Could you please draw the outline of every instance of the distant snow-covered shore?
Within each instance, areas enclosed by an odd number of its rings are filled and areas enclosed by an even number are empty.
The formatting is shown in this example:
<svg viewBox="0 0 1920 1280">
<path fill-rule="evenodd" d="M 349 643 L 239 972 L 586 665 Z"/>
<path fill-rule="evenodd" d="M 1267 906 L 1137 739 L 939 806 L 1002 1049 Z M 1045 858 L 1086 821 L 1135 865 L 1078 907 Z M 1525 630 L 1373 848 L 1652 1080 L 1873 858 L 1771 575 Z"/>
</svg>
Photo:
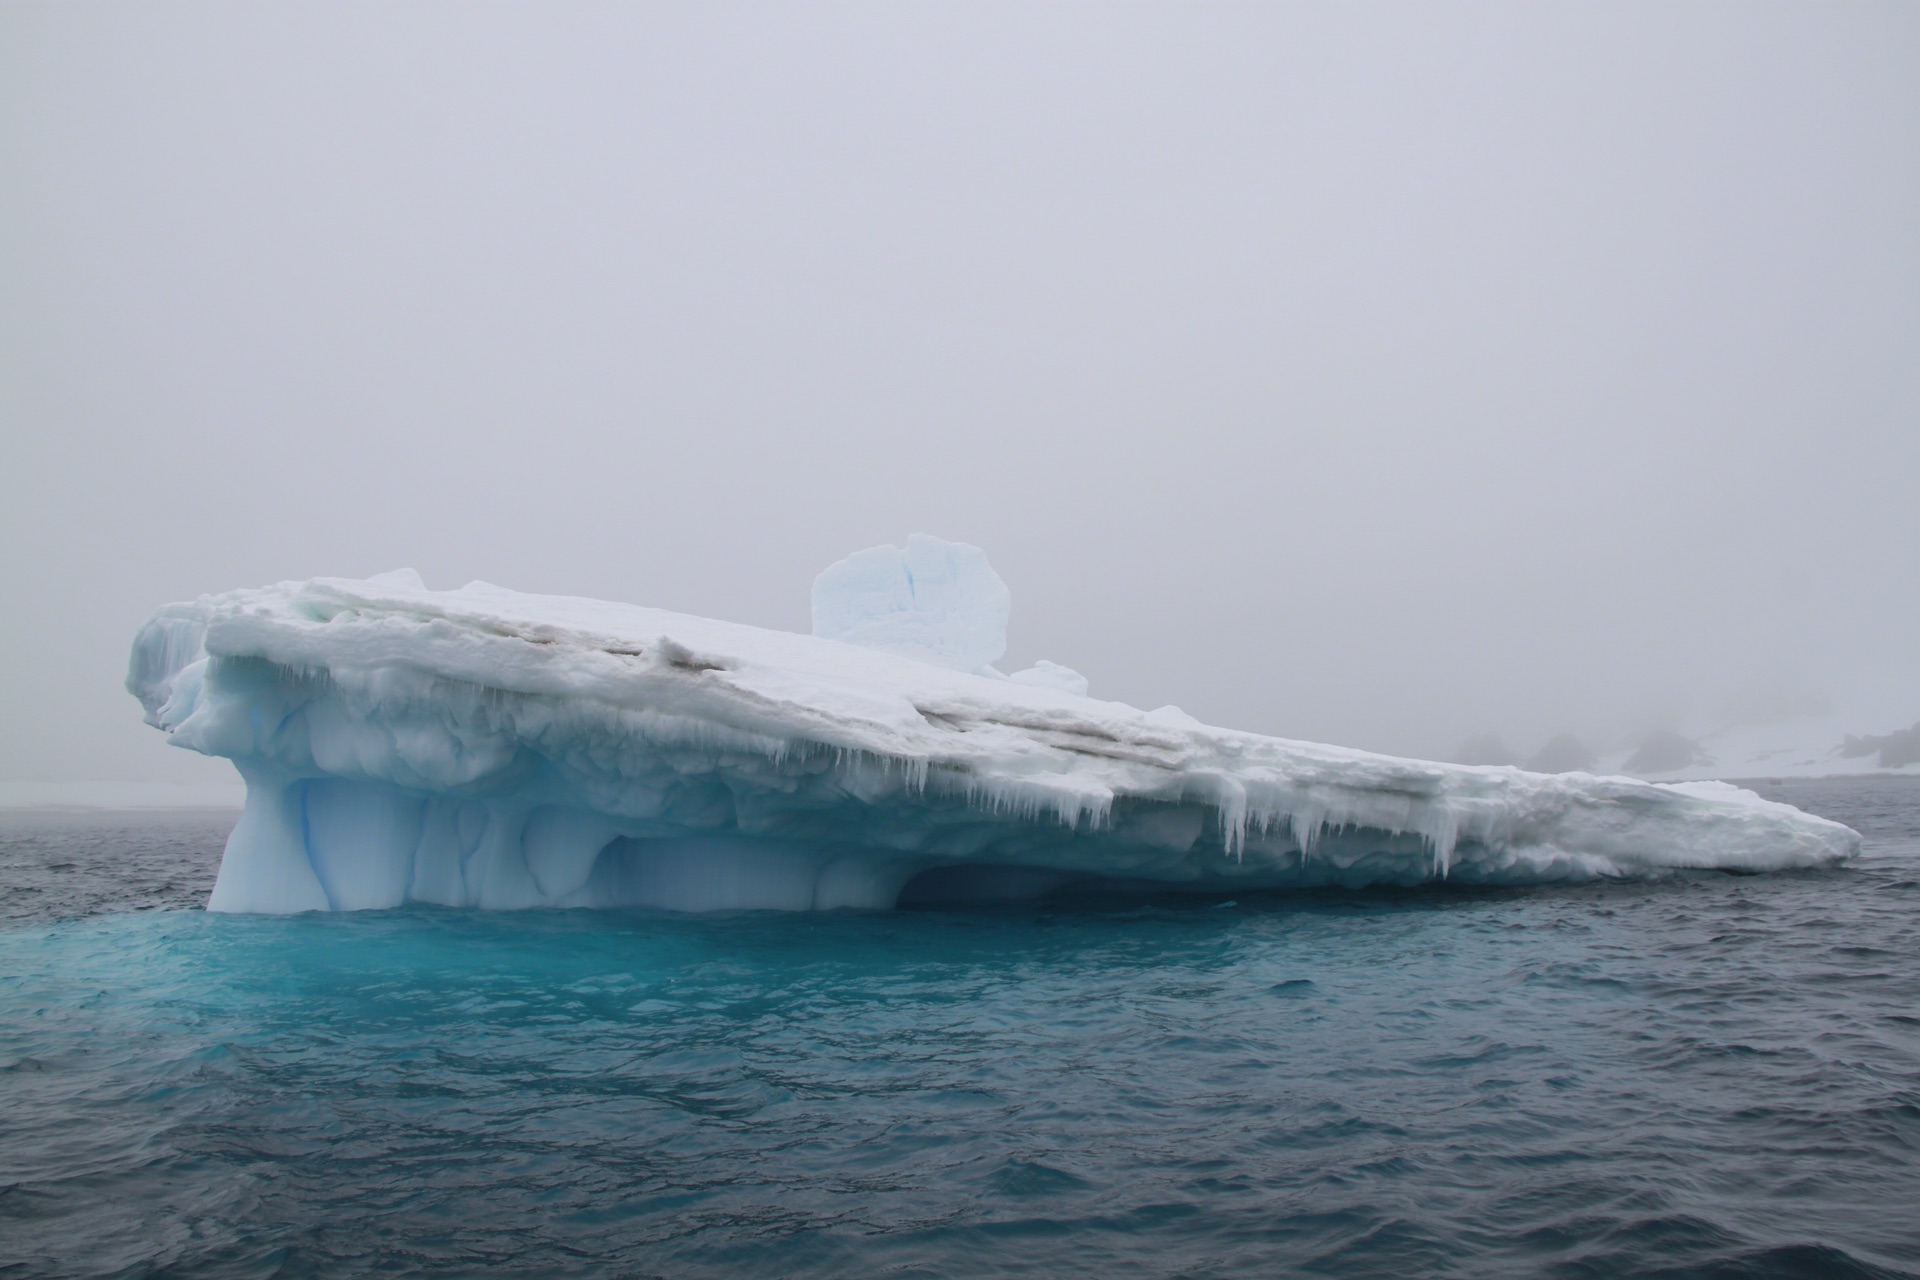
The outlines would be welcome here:
<svg viewBox="0 0 1920 1280">
<path fill-rule="evenodd" d="M 245 802 L 246 787 L 237 775 L 229 782 L 183 784 L 166 782 L 98 780 L 74 781 L 0 780 L 0 810 L 37 809 L 240 809 Z"/>
</svg>

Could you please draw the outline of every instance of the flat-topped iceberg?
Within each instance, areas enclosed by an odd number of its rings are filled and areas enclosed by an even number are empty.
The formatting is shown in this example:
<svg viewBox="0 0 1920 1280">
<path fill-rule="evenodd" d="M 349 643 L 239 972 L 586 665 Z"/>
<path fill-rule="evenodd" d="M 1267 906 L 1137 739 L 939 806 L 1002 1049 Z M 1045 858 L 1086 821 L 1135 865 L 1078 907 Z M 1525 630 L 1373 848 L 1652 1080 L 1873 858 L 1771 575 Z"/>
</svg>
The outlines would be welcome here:
<svg viewBox="0 0 1920 1280">
<path fill-rule="evenodd" d="M 277 913 L 393 907 L 407 901 L 493 908 L 642 905 L 677 909 L 890 907 L 899 902 L 1032 895 L 1079 883 L 1221 891 L 1325 885 L 1508 883 L 1649 875 L 1684 868 L 1756 871 L 1835 864 L 1858 849 L 1852 830 L 1718 782 L 1659 785 L 1624 778 L 1435 764 L 1210 727 L 1171 707 L 1150 712 L 1085 696 L 1086 680 L 1052 662 L 1005 677 L 988 665 L 1004 650 L 1006 590 L 975 549 L 919 540 L 854 556 L 824 573 L 815 594 L 816 627 L 848 639 L 785 633 L 623 604 L 522 594 L 485 584 L 432 592 L 412 572 L 278 584 L 162 607 L 136 638 L 127 685 L 174 744 L 233 760 L 249 787 L 246 808 L 228 843 L 209 909 Z"/>
</svg>

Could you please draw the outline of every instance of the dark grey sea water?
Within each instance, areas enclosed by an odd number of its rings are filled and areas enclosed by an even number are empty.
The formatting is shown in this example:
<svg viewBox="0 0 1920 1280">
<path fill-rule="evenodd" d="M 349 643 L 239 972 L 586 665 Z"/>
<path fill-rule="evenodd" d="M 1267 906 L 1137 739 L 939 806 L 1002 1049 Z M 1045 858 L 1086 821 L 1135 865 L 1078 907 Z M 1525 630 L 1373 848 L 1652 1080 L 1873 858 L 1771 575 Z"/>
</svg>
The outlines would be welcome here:
<svg viewBox="0 0 1920 1280">
<path fill-rule="evenodd" d="M 214 918 L 200 912 L 230 815 L 0 815 L 0 1276 L 1446 1276 L 1883 1277 L 1920 1275 L 1920 779 L 1792 783 L 1763 789 L 1865 833 L 1865 857 L 1841 871 L 1515 890 L 1332 893 L 1211 900 L 1074 900 L 1015 908 L 810 916 L 409 910 L 342 917 Z"/>
</svg>

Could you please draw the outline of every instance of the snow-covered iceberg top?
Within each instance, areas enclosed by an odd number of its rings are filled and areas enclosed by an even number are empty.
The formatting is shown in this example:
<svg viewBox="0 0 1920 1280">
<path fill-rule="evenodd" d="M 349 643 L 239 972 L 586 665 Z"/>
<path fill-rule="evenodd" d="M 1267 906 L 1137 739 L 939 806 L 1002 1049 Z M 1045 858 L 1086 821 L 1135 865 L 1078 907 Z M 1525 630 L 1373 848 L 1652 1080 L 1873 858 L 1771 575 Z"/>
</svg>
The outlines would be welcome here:
<svg viewBox="0 0 1920 1280">
<path fill-rule="evenodd" d="M 410 901 L 489 907 L 648 905 L 683 909 L 885 907 L 902 900 L 1019 895 L 1085 881 L 1223 891 L 1285 886 L 1537 881 L 1647 875 L 1680 868 L 1761 870 L 1834 864 L 1858 849 L 1852 830 L 1721 783 L 1670 784 L 1422 762 L 1205 726 L 1171 707 L 1151 712 L 1073 692 L 1086 684 L 1065 668 L 1003 677 L 975 659 L 990 648 L 976 615 L 959 610 L 960 647 L 921 631 L 936 660 L 907 656 L 882 627 L 882 648 L 600 601 L 522 594 L 485 584 L 434 592 L 405 570 L 366 581 L 318 578 L 164 606 L 136 638 L 127 685 L 174 744 L 233 760 L 248 785 L 247 806 L 226 850 L 210 909 L 272 912 L 389 907 Z M 875 561 L 850 580 L 898 607 Z"/>
</svg>

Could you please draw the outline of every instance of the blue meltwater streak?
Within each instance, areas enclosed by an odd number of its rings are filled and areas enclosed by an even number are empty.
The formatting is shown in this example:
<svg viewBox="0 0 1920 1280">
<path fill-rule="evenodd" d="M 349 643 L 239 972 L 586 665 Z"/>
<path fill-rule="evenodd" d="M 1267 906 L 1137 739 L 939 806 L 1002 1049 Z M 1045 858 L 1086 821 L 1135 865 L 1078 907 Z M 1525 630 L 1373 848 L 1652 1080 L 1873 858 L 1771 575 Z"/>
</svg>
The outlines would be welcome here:
<svg viewBox="0 0 1920 1280">
<path fill-rule="evenodd" d="M 1900 1276 L 1920 1265 L 1920 784 L 1899 780 L 1789 784 L 1773 794 L 1862 829 L 1864 858 L 1838 871 L 1529 889 L 1055 901 L 1012 909 L 830 914 L 404 911 L 266 918 L 179 909 L 204 894 L 222 831 L 204 819 L 5 819 L 0 836 L 8 924 L 0 932 L 0 1273 L 11 1275 L 979 1276 L 1556 1275 Z"/>
</svg>

